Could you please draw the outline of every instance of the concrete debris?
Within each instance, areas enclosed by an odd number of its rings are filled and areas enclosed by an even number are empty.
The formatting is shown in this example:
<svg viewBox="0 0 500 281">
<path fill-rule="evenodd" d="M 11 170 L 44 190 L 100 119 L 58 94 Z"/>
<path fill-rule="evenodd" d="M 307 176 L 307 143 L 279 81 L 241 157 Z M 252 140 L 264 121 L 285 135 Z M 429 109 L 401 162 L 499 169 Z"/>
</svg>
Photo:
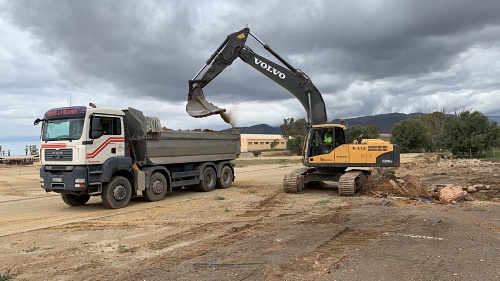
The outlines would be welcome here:
<svg viewBox="0 0 500 281">
<path fill-rule="evenodd" d="M 466 192 L 473 193 L 479 191 L 484 191 L 482 190 L 490 191 L 499 190 L 500 188 L 498 187 L 492 187 L 491 185 L 481 184 L 474 184 L 476 185 L 472 185 L 465 188 L 464 189 L 468 191 Z"/>
<path fill-rule="evenodd" d="M 486 161 L 475 159 L 456 159 L 440 158 L 438 162 L 432 158 L 423 158 L 422 161 L 402 164 L 399 173 L 406 176 L 396 176 L 395 172 L 388 169 L 379 168 L 373 170 L 368 179 L 360 184 L 360 191 L 365 194 L 373 195 L 373 197 L 390 199 L 395 198 L 406 198 L 407 201 L 451 203 L 453 201 L 457 202 L 464 201 L 473 201 L 478 199 L 487 200 L 498 200 L 498 195 L 500 195 L 500 182 L 496 177 L 500 178 L 500 173 L 497 172 L 500 165 L 500 161 Z M 422 170 L 425 177 L 429 179 L 429 183 L 426 184 L 422 178 L 409 174 L 413 170 Z M 457 174 L 462 176 L 457 178 L 458 182 L 453 176 Z M 431 168 L 435 165 L 435 169 Z"/>
<path fill-rule="evenodd" d="M 449 202 L 458 200 L 463 199 L 464 196 L 467 195 L 467 191 L 463 190 L 461 186 L 459 186 L 450 184 L 440 190 L 439 193 L 439 200 L 443 202 Z"/>
<path fill-rule="evenodd" d="M 393 187 L 398 188 L 399 188 L 399 185 L 395 182 L 397 181 L 391 180 L 389 180 L 389 182 Z"/>
<path fill-rule="evenodd" d="M 477 190 L 475 186 L 471 186 L 467 187 L 467 192 L 469 193 L 473 193 L 477 192 Z"/>
</svg>

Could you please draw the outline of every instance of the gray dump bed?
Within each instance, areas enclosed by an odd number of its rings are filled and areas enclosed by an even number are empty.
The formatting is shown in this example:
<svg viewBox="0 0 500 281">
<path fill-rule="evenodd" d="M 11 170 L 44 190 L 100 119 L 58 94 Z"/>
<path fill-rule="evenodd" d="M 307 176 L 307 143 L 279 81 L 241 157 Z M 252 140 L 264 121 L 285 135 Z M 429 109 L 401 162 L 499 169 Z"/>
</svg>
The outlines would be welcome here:
<svg viewBox="0 0 500 281">
<path fill-rule="evenodd" d="M 239 128 L 234 128 L 229 132 L 209 132 L 187 131 L 167 131 L 162 129 L 158 119 L 144 116 L 141 111 L 131 108 L 124 110 L 126 126 L 128 133 L 133 142 L 131 153 L 137 161 L 147 165 L 155 165 L 213 161 L 234 160 L 240 155 L 240 132 Z"/>
</svg>

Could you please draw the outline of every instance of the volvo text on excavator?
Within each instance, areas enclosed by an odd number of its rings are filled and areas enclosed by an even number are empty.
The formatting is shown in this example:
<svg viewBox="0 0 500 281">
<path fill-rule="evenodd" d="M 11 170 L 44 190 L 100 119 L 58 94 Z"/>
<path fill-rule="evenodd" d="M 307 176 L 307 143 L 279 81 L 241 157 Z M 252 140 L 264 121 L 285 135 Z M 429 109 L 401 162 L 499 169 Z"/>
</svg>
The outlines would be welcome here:
<svg viewBox="0 0 500 281">
<path fill-rule="evenodd" d="M 239 58 L 293 94 L 305 108 L 309 125 L 308 132 L 305 137 L 302 155 L 304 167 L 285 175 L 283 185 L 285 192 L 292 193 L 299 192 L 307 186 L 324 181 L 337 183 L 340 195 L 351 195 L 355 193 L 361 176 L 370 172 L 362 167 L 390 167 L 399 166 L 400 162 L 399 146 L 379 139 L 365 139 L 359 138 L 352 143 L 347 143 L 346 128 L 343 124 L 328 124 L 325 104 L 321 94 L 306 74 L 292 66 L 252 33 L 249 28 L 245 28 L 239 31 L 228 35 L 226 39 L 217 49 L 189 83 L 188 102 L 186 108 L 187 113 L 196 118 L 219 114 L 227 122 L 226 110 L 218 107 L 206 101 L 202 89 L 235 60 Z M 282 66 L 257 54 L 244 44 L 249 36 L 253 37 L 269 52 L 285 66 Z M 201 78 L 197 77 L 209 66 Z"/>
</svg>

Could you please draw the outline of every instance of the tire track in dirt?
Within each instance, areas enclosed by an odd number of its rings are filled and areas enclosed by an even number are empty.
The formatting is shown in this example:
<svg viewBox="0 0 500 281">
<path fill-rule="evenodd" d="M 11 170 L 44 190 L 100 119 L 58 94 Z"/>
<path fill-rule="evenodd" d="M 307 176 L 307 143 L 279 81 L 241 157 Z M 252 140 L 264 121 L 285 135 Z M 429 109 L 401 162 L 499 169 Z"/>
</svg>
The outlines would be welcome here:
<svg viewBox="0 0 500 281">
<path fill-rule="evenodd" d="M 252 247 L 255 252 L 270 254 L 284 250 L 281 244 L 276 243 L 275 233 L 289 228 L 293 238 L 300 240 L 300 232 L 310 227 L 310 223 L 316 224 L 335 223 L 344 220 L 343 216 L 338 216 L 310 214 L 303 215 L 302 211 L 296 211 L 286 203 L 289 197 L 281 190 L 276 190 L 257 203 L 251 203 L 243 208 L 252 208 L 237 216 L 230 222 L 216 222 L 206 223 L 157 241 L 154 243 L 172 245 L 162 251 L 159 257 L 152 258 L 139 266 L 150 269 L 159 275 L 166 274 L 164 269 L 182 262 L 196 264 L 201 260 L 209 260 L 209 256 L 217 255 L 222 250 L 228 254 L 217 259 L 221 262 L 226 259 L 230 261 L 232 253 L 245 252 L 247 247 Z M 135 275 L 131 280 L 148 277 L 146 273 Z M 262 245 L 257 246 L 255 242 L 256 238 Z M 297 227 L 290 226 L 292 219 Z M 254 264 L 263 261 L 257 260 L 251 260 Z M 290 214 L 282 212 L 290 209 Z M 176 277 L 168 275 L 168 279 Z M 187 245 L 184 241 L 190 241 Z M 314 220 L 309 218 L 314 216 Z M 294 254 L 286 254 L 290 256 Z"/>
<path fill-rule="evenodd" d="M 290 260 L 279 265 L 280 269 L 279 277 L 288 280 L 294 280 L 293 276 L 299 271 L 303 273 L 299 279 L 312 280 L 321 277 L 327 276 L 335 270 L 339 268 L 343 262 L 349 259 L 351 255 L 355 250 L 375 243 L 380 239 L 384 239 L 388 232 L 397 232 L 404 228 L 406 223 L 411 216 L 403 216 L 387 220 L 376 226 L 362 229 L 356 226 L 359 222 L 354 223 L 348 219 L 349 213 L 354 209 L 351 207 L 341 207 L 333 209 L 329 215 L 335 213 L 345 217 L 342 222 L 340 218 L 336 223 L 333 219 L 329 227 L 336 229 L 331 236 L 313 250 L 298 256 Z"/>
</svg>

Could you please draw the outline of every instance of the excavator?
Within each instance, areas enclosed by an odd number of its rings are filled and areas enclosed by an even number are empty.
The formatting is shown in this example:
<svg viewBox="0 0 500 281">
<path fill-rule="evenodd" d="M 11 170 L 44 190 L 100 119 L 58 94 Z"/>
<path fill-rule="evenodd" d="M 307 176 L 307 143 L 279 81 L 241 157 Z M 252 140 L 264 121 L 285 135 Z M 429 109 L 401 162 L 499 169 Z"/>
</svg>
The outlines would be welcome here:
<svg viewBox="0 0 500 281">
<path fill-rule="evenodd" d="M 227 111 L 211 103 L 206 100 L 202 89 L 235 60 L 239 58 L 287 90 L 297 98 L 307 112 L 308 130 L 304 140 L 304 146 L 302 150 L 302 160 L 304 167 L 285 175 L 283 182 L 284 191 L 288 193 L 296 193 L 308 187 L 325 182 L 332 182 L 338 186 L 339 195 L 354 195 L 359 186 L 359 182 L 362 176 L 369 174 L 370 167 L 395 167 L 400 165 L 399 145 L 378 139 L 363 139 L 361 135 L 352 143 L 347 143 L 346 127 L 342 124 L 328 124 L 325 103 L 321 94 L 306 74 L 300 70 L 295 68 L 251 32 L 247 26 L 241 30 L 229 35 L 210 57 L 189 83 L 188 102 L 186 106 L 187 113 L 193 117 L 198 118 L 219 114 L 229 124 Z M 276 63 L 257 54 L 245 44 L 250 35 L 257 41 L 283 65 Z M 206 69 L 200 79 L 199 75 Z"/>
</svg>

